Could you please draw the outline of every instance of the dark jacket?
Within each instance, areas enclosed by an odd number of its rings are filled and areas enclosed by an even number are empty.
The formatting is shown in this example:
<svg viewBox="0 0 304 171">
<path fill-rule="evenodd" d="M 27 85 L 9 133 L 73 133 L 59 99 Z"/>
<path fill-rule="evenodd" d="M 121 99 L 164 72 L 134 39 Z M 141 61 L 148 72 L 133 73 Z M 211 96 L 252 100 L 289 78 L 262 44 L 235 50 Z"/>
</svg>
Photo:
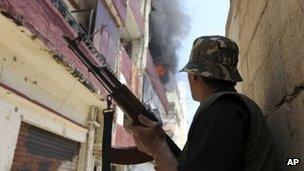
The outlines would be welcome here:
<svg viewBox="0 0 304 171">
<path fill-rule="evenodd" d="M 206 171 L 236 171 L 240 170 L 251 171 L 278 171 L 278 167 L 277 158 L 270 132 L 260 109 L 253 101 L 243 95 L 238 94 L 233 88 L 228 90 L 222 90 L 217 92 L 203 101 L 200 105 L 195 115 L 188 134 L 187 142 L 179 159 L 179 165 L 177 169 L 187 171 L 197 171 L 201 170 Z"/>
</svg>

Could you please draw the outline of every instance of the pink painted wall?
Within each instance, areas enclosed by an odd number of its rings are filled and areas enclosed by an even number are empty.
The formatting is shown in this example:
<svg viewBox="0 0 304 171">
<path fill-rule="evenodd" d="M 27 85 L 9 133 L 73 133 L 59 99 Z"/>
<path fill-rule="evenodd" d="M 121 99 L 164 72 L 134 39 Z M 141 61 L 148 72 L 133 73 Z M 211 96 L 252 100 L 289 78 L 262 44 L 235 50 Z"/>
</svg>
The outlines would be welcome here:
<svg viewBox="0 0 304 171">
<path fill-rule="evenodd" d="M 94 43 L 98 50 L 104 55 L 108 63 L 112 68 L 114 71 L 117 60 L 118 54 L 120 46 L 119 31 L 118 27 L 111 14 L 106 7 L 106 3 L 102 0 L 98 1 L 97 9 L 95 25 L 95 31 L 99 30 L 100 31 L 95 34 L 94 39 Z M 103 27 L 104 27 L 104 29 L 100 30 Z"/>
<path fill-rule="evenodd" d="M 117 10 L 120 18 L 122 19 L 123 23 L 125 23 L 126 16 L 127 12 L 127 1 L 125 0 L 112 0 L 113 4 L 114 2 L 115 7 Z"/>
<path fill-rule="evenodd" d="M 73 29 L 66 21 L 60 13 L 50 1 L 51 0 L 28 0 L 24 1 L 16 0 L 4 0 L 0 2 L 0 6 L 8 13 L 16 19 L 21 20 L 23 26 L 30 30 L 34 34 L 41 40 L 42 40 L 49 49 L 53 51 L 63 55 L 65 59 L 61 59 L 72 65 L 76 68 L 90 81 L 97 87 L 104 91 L 103 87 L 99 83 L 96 79 L 81 62 L 78 58 L 68 47 L 68 45 L 62 37 L 64 35 L 71 37 L 76 37 L 77 33 Z M 84 44 L 80 44 L 80 49 L 92 60 L 96 62 L 97 66 L 99 62 L 95 58 L 89 51 Z"/>
<path fill-rule="evenodd" d="M 77 33 L 73 29 L 66 21 L 50 0 L 0 0 L 0 7 L 16 19 L 21 20 L 23 26 L 30 30 L 34 34 L 42 41 L 43 41 L 49 50 L 55 51 L 63 55 L 64 60 L 75 67 L 90 81 L 97 87 L 101 89 L 103 94 L 106 94 L 103 88 L 96 79 L 81 62 L 78 58 L 68 47 L 68 45 L 62 37 L 64 35 L 71 37 L 76 37 Z M 108 12 L 104 10 L 97 15 L 100 17 L 96 22 L 96 29 L 100 28 L 104 24 L 108 25 L 102 33 L 99 34 L 100 41 L 97 40 L 98 47 L 101 52 L 103 52 L 109 63 L 112 67 L 115 65 L 115 56 L 119 49 L 119 37 L 118 29 L 111 16 L 101 15 Z M 133 146 L 134 142 L 130 134 L 125 131 L 123 127 L 117 126 L 116 146 Z M 99 63 L 90 52 L 84 44 L 81 44 L 80 47 L 83 52 L 98 65 Z M 128 79 L 131 83 L 131 65 L 130 61 L 125 60 L 126 64 L 124 69 L 128 68 L 126 72 L 130 75 Z"/>
<path fill-rule="evenodd" d="M 121 71 L 125 78 L 128 83 L 130 89 L 138 98 L 139 94 L 139 74 L 138 70 L 134 64 L 133 63 L 129 56 L 125 50 L 123 46 L 122 45 L 121 50 L 122 54 L 121 55 L 122 58 L 120 68 L 121 66 Z"/>
</svg>

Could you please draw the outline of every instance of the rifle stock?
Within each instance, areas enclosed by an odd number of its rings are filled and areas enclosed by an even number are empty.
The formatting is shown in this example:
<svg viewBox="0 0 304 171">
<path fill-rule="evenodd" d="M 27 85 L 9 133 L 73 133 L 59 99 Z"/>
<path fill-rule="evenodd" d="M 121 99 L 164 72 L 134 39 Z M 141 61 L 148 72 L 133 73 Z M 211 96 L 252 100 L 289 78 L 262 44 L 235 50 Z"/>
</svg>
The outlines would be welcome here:
<svg viewBox="0 0 304 171">
<path fill-rule="evenodd" d="M 142 102 L 123 84 L 118 80 L 110 69 L 104 61 L 104 66 L 98 67 L 90 61 L 78 47 L 79 43 L 75 43 L 73 40 L 66 36 L 63 37 L 69 45 L 68 45 L 71 50 L 75 53 L 85 66 L 86 65 L 90 70 L 90 71 L 106 89 L 116 102 L 118 106 L 122 109 L 125 115 L 136 125 L 143 125 L 138 121 L 138 116 L 141 114 L 147 117 L 156 122 L 160 122 L 159 121 L 152 112 L 148 110 Z M 181 150 L 179 148 L 170 137 L 166 134 L 166 139 L 167 143 L 175 157 L 178 158 L 180 154 Z"/>
</svg>

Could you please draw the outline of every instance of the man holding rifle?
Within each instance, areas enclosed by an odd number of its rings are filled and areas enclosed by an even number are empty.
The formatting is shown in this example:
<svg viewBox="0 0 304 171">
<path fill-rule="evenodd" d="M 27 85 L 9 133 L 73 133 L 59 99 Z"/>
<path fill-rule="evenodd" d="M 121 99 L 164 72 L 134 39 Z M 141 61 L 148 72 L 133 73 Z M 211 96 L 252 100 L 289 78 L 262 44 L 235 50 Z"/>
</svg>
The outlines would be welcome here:
<svg viewBox="0 0 304 171">
<path fill-rule="evenodd" d="M 189 63 L 180 71 L 187 72 L 193 100 L 200 102 L 200 105 L 196 112 L 188 134 L 187 142 L 178 158 L 173 155 L 166 141 L 166 134 L 158 123 L 152 121 L 140 114 L 138 119 L 145 126 L 137 126 L 131 125 L 127 128 L 131 133 L 139 150 L 148 154 L 154 158 L 156 170 L 165 171 L 174 171 L 178 170 L 187 171 L 236 171 L 240 170 L 253 171 L 275 171 L 279 170 L 275 151 L 269 129 L 266 123 L 262 112 L 256 104 L 246 96 L 237 93 L 234 87 L 236 83 L 242 81 L 242 79 L 237 69 L 238 56 L 239 50 L 237 44 L 233 41 L 225 37 L 219 36 L 204 36 L 198 38 L 194 41 Z"/>
</svg>

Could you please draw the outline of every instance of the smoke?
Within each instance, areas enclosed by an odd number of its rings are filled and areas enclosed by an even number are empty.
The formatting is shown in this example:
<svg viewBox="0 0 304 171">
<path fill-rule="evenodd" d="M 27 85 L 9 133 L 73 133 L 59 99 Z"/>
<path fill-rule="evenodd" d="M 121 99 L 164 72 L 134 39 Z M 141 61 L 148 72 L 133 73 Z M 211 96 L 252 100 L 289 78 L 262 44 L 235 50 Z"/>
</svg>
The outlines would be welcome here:
<svg viewBox="0 0 304 171">
<path fill-rule="evenodd" d="M 154 62 L 158 66 L 163 66 L 166 70 L 165 74 L 160 75 L 160 79 L 161 79 L 163 83 L 167 83 L 169 79 L 169 73 L 176 73 L 177 69 L 177 51 L 181 44 L 180 42 L 184 39 L 188 32 L 189 28 L 189 17 L 183 13 L 182 8 L 182 0 L 153 0 L 152 9 L 150 16 L 150 32 L 151 38 L 149 46 Z"/>
</svg>

